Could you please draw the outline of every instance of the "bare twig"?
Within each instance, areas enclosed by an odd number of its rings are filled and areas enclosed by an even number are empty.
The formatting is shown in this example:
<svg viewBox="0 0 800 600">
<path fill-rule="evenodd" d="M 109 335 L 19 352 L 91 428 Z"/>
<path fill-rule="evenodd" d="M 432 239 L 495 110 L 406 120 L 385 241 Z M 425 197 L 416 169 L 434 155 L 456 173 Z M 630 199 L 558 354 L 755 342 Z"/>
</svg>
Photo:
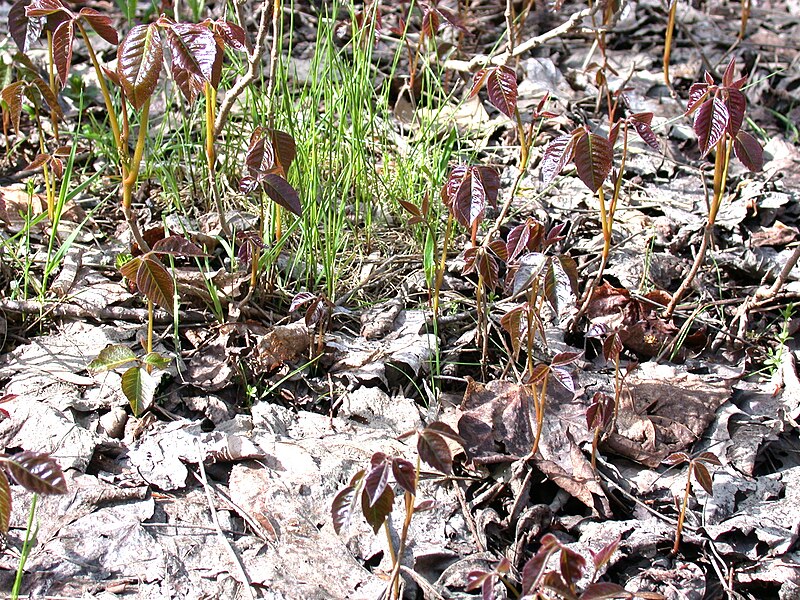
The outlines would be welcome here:
<svg viewBox="0 0 800 600">
<path fill-rule="evenodd" d="M 257 32 L 255 46 L 248 58 L 248 68 L 244 75 L 237 79 L 236 83 L 226 94 L 220 106 L 214 125 L 214 136 L 217 137 L 221 134 L 228 115 L 235 102 L 248 85 L 256 79 L 260 69 L 262 56 L 265 48 L 268 29 L 271 2 L 264 0 L 261 9 L 261 15 Z"/>
<path fill-rule="evenodd" d="M 26 301 L 2 299 L 0 303 L 0 311 L 26 315 L 36 315 L 46 318 L 65 318 L 88 319 L 99 321 L 105 321 L 116 320 L 132 322 L 146 322 L 148 318 L 148 309 L 109 306 L 105 308 L 86 308 L 73 304 L 63 303 L 46 303 L 30 300 Z M 198 323 L 208 321 L 208 316 L 198 311 L 180 312 L 179 318 L 182 323 Z M 154 313 L 154 322 L 159 323 L 173 323 L 173 316 L 162 309 Z"/>
<path fill-rule="evenodd" d="M 561 25 L 542 34 L 526 40 L 515 46 L 513 50 L 504 52 L 494 56 L 479 54 L 468 61 L 458 60 L 448 60 L 444 63 L 446 68 L 457 71 L 474 72 L 489 65 L 506 65 L 513 59 L 542 45 L 551 40 L 580 27 L 584 18 L 594 15 L 603 3 L 595 2 L 592 7 L 588 7 L 574 13 Z"/>
</svg>

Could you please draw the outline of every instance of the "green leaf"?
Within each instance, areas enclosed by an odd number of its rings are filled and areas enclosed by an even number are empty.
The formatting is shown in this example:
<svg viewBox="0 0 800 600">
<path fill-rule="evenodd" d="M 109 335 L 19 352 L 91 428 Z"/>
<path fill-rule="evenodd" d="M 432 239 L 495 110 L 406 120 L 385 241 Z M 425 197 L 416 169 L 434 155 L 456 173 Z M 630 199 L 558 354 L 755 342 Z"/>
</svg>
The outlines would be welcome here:
<svg viewBox="0 0 800 600">
<path fill-rule="evenodd" d="M 153 376 L 144 368 L 135 365 L 123 373 L 121 385 L 123 393 L 128 400 L 133 412 L 134 416 L 138 417 L 152 404 L 158 384 L 159 379 Z"/>
<path fill-rule="evenodd" d="M 163 52 L 161 44 L 161 37 L 155 24 L 134 26 L 119 46 L 117 54 L 118 63 L 117 70 L 122 88 L 128 100 L 136 110 L 141 109 L 147 99 L 151 97 L 158 82 L 163 61 Z"/>
<path fill-rule="evenodd" d="M 56 461 L 47 454 L 25 451 L 14 455 L 2 457 L 0 461 L 12 476 L 15 481 L 30 491 L 45 495 L 65 494 L 67 490 L 66 482 L 62 470 Z"/>
<path fill-rule="evenodd" d="M 150 352 L 143 356 L 141 360 L 142 363 L 148 365 L 152 366 L 160 370 L 164 370 L 168 368 L 172 361 L 172 359 L 164 356 L 156 352 Z"/>
<path fill-rule="evenodd" d="M 136 356 L 132 350 L 126 346 L 118 344 L 108 344 L 86 368 L 91 372 L 99 372 L 111 370 L 128 364 L 137 360 Z"/>
<path fill-rule="evenodd" d="M 9 483 L 4 471 L 0 468 L 0 534 L 7 535 L 10 524 L 10 518 L 12 507 L 12 498 Z"/>
</svg>

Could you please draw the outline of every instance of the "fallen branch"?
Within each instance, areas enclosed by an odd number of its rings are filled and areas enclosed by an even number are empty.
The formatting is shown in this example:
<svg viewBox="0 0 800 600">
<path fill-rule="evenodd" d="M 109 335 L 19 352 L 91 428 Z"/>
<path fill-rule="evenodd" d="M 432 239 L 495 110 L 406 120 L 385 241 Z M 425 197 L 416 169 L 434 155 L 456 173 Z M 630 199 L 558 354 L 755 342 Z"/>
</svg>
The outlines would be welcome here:
<svg viewBox="0 0 800 600">
<path fill-rule="evenodd" d="M 507 65 L 511 60 L 545 44 L 549 41 L 580 27 L 584 19 L 595 14 L 601 6 L 601 2 L 594 2 L 592 6 L 574 13 L 561 25 L 542 34 L 526 40 L 516 45 L 511 52 L 507 51 L 494 56 L 478 54 L 468 61 L 458 60 L 446 60 L 444 64 L 447 69 L 466 72 L 474 72 L 489 65 Z"/>
<path fill-rule="evenodd" d="M 0 312 L 28 315 L 38 315 L 45 318 L 64 318 L 91 319 L 97 321 L 110 321 L 115 320 L 131 322 L 146 322 L 148 318 L 148 309 L 116 306 L 111 306 L 104 308 L 86 308 L 78 305 L 65 303 L 45 303 L 32 300 L 10 300 L 2 299 L 0 303 Z M 208 315 L 198 311 L 181 311 L 178 318 L 181 323 L 199 323 L 208 321 Z M 162 324 L 172 323 L 174 319 L 172 315 L 165 311 L 159 310 L 154 313 L 154 322 Z"/>
</svg>

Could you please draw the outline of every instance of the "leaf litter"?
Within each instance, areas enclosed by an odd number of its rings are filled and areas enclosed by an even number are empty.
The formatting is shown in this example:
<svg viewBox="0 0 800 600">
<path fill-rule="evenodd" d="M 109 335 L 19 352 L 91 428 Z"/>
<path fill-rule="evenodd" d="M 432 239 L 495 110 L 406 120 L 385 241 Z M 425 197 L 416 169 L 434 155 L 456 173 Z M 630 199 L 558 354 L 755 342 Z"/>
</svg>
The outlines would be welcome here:
<svg viewBox="0 0 800 600">
<path fill-rule="evenodd" d="M 694 120 L 703 136 L 698 150 L 688 124 L 667 124 L 684 109 L 664 88 L 652 46 L 639 53 L 623 47 L 607 49 L 619 77 L 630 68 L 629 108 L 658 115 L 651 124 L 665 140 L 664 154 L 630 152 L 629 204 L 621 209 L 606 277 L 587 304 L 586 318 L 602 335 L 586 337 L 581 347 L 557 347 L 552 336 L 511 334 L 511 343 L 546 362 L 566 351 L 578 357 L 556 376 L 546 380 L 539 405 L 533 384 L 511 366 L 496 364 L 480 384 L 462 359 L 475 360 L 476 324 L 462 315 L 431 331 L 431 315 L 405 294 L 352 314 L 334 309 L 330 330 L 307 318 L 285 323 L 263 314 L 239 322 L 187 327 L 177 366 L 160 377 L 158 399 L 142 417 L 130 417 L 118 372 L 92 373 L 86 368 L 106 347 L 145 337 L 140 325 L 67 320 L 0 357 L 2 393 L 17 396 L 3 403 L 0 437 L 4 451 L 48 452 L 65 471 L 68 495 L 40 498 L 38 542 L 25 567 L 29 593 L 125 597 L 236 597 L 245 585 L 266 598 L 379 598 L 393 570 L 390 552 L 372 524 L 353 520 L 346 534 L 336 535 L 329 509 L 339 490 L 378 455 L 414 462 L 417 451 L 406 435 L 427 423 L 445 421 L 464 439 L 452 477 L 422 468 L 418 496 L 433 501 L 412 520 L 403 565 L 422 578 L 405 577 L 405 597 L 472 597 L 465 590 L 485 587 L 490 597 L 508 597 L 500 573 L 532 593 L 546 576 L 550 591 L 565 583 L 583 591 L 583 597 L 628 597 L 616 587 L 673 598 L 794 596 L 799 591 L 797 443 L 800 395 L 793 344 L 780 344 L 772 381 L 745 381 L 745 350 L 754 346 L 728 338 L 727 356 L 708 354 L 707 342 L 719 322 L 705 317 L 684 329 L 662 317 L 663 289 L 674 289 L 690 264 L 683 249 L 701 239 L 706 197 L 691 169 L 673 157 L 709 152 L 732 118 L 726 102 L 714 97 Z M 797 238 L 797 147 L 775 137 L 765 147 L 764 174 L 754 177 L 731 167 L 734 194 L 718 215 L 717 247 L 709 251 L 716 267 L 694 285 L 711 304 L 731 298 L 730 280 L 752 287 L 783 268 Z M 603 244 L 591 222 L 599 207 L 596 192 L 611 173 L 608 138 L 562 115 L 548 134 L 556 145 L 531 150 L 536 169 L 554 184 L 552 195 L 540 196 L 535 178 L 525 174 L 511 208 L 550 225 L 570 222 L 566 243 L 584 274 Z M 507 118 L 516 104 L 529 110 L 549 91 L 560 110 L 595 95 L 600 81 L 582 68 L 584 40 L 564 38 L 565 57 L 550 47 L 520 63 L 521 84 L 507 67 L 487 70 L 487 98 Z M 131 291 L 86 261 L 88 254 L 69 254 L 50 289 L 85 312 L 133 303 Z M 464 167 L 449 197 L 457 221 L 469 229 L 502 203 L 511 181 L 488 168 Z M 669 554 L 688 467 L 664 464 L 677 453 L 693 456 L 712 452 L 723 464 L 690 482 L 683 548 L 677 556 Z M 24 211 L 46 214 L 46 198 L 3 186 L 0 216 L 3 240 L 21 231 Z M 652 2 L 635 2 L 624 11 L 618 24 L 645 46 L 663 35 L 661 8 Z M 479 108 L 462 113 L 451 107 L 440 118 L 465 130 L 478 129 L 478 148 L 510 123 Z M 719 20 L 683 4 L 681 20 L 699 46 L 712 49 L 721 37 Z M 565 275 L 542 319 L 566 331 L 577 298 Z M 18 547 L 31 497 L 12 482 L 11 547 Z M 178 282 L 184 303 L 208 301 L 204 275 L 185 268 Z M 67 204 L 59 232 L 89 243 L 80 204 Z M 701 68 L 698 59 L 681 45 L 675 49 L 672 77 L 689 81 Z M 214 278 L 226 308 L 234 305 L 246 280 L 220 270 Z M 516 296 L 537 279 L 544 256 L 524 260 L 511 285 Z M 477 253 L 460 257 L 475 269 L 501 287 L 501 272 L 494 257 Z M 785 72 L 776 85 L 758 80 L 765 107 L 775 106 L 792 82 Z M 619 336 L 625 377 L 600 347 L 612 332 Z M 158 287 L 161 307 L 171 311 L 171 281 L 152 276 L 141 281 Z M 597 393 L 613 417 L 593 421 L 585 416 Z M 8 590 L 17 556 L 5 551 L 0 579 Z M 271 194 L 296 212 L 293 194 L 274 180 Z M 441 359 L 443 391 L 431 391 L 430 364 Z M 745 138 L 734 152 L 756 167 L 753 144 Z M 451 260 L 447 278 L 468 288 L 473 284 Z M 272 392 L 242 401 L 242 381 Z M 0 332 L 19 331 L 19 319 L 4 312 Z M 265 185 L 274 174 L 260 163 L 252 175 Z M 780 38 L 763 19 L 755 36 Z M 780 18 L 782 25 L 797 30 L 796 11 Z M 766 329 L 768 317 L 754 312 L 752 327 Z M 582 184 L 555 175 L 574 167 Z M 34 246 L 49 235 L 44 227 L 32 230 Z M 393 517 L 401 524 L 407 510 L 398 499 Z M 414 125 L 398 99 L 395 116 Z M 201 92 L 190 80 L 183 94 Z"/>
</svg>

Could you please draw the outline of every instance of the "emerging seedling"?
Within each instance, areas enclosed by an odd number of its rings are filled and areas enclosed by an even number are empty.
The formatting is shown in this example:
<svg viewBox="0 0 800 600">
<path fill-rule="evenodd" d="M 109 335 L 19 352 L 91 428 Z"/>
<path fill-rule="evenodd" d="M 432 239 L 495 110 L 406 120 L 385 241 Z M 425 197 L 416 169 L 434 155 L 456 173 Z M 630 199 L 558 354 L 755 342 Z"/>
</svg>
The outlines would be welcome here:
<svg viewBox="0 0 800 600">
<path fill-rule="evenodd" d="M 698 139 L 698 145 L 703 158 L 713 150 L 715 155 L 713 193 L 701 244 L 690 272 L 674 295 L 665 312 L 666 317 L 671 316 L 684 293 L 688 290 L 704 260 L 705 254 L 713 235 L 713 227 L 724 196 L 731 151 L 746 168 L 754 172 L 763 168 L 763 148 L 753 136 L 741 130 L 746 110 L 746 98 L 742 91 L 747 78 L 734 79 L 735 59 L 731 58 L 720 84 L 715 84 L 712 76 L 706 71 L 703 82 L 696 83 L 691 86 L 685 115 L 694 115 L 693 127 Z"/>
<path fill-rule="evenodd" d="M 680 507 L 675 539 L 671 554 L 677 554 L 680 544 L 691 487 L 692 475 L 694 475 L 695 479 L 709 495 L 713 494 L 712 478 L 706 464 L 721 466 L 719 459 L 713 454 L 709 452 L 704 452 L 692 458 L 684 452 L 676 452 L 666 457 L 663 462 L 668 465 L 674 466 L 688 463 L 687 480 L 684 495 Z"/>
<path fill-rule="evenodd" d="M 416 466 L 408 460 L 378 452 L 373 455 L 368 469 L 362 469 L 353 476 L 348 484 L 335 497 L 332 504 L 332 518 L 335 531 L 339 533 L 348 526 L 359 505 L 362 514 L 375 533 L 383 526 L 386 532 L 388 544 L 393 563 L 393 568 L 389 584 L 392 599 L 399 598 L 399 579 L 401 560 L 407 543 L 408 531 L 414 512 L 432 507 L 430 502 L 415 504 L 420 473 L 420 459 L 442 473 L 452 474 L 453 456 L 449 441 L 463 446 L 463 441 L 447 424 L 436 421 L 418 432 L 409 432 L 400 439 L 417 433 L 417 459 Z M 405 514 L 398 547 L 395 551 L 390 531 L 389 520 L 394 504 L 395 492 L 389 484 L 390 476 L 403 491 Z"/>
</svg>

